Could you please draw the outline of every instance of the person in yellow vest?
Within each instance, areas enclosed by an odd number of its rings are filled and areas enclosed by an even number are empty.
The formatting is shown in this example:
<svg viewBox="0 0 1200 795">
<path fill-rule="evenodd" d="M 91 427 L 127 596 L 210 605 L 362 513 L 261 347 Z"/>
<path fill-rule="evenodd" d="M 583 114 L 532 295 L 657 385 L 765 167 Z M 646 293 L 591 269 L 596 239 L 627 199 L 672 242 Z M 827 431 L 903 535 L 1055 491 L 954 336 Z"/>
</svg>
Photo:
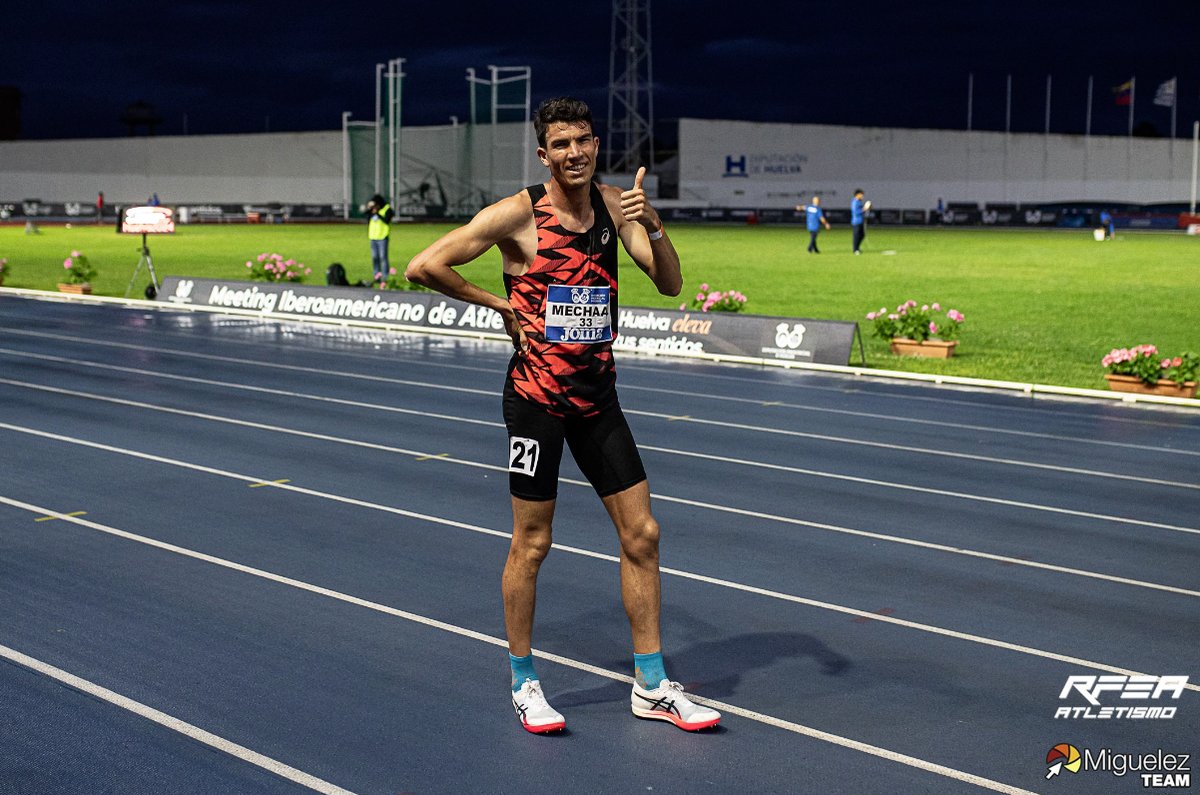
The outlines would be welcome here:
<svg viewBox="0 0 1200 795">
<path fill-rule="evenodd" d="M 394 216 L 392 209 L 382 195 L 376 194 L 369 201 L 366 208 L 368 219 L 368 236 L 371 248 L 374 279 L 377 284 L 385 284 L 390 272 L 390 266 L 388 258 L 388 248 L 391 222 Z"/>
</svg>

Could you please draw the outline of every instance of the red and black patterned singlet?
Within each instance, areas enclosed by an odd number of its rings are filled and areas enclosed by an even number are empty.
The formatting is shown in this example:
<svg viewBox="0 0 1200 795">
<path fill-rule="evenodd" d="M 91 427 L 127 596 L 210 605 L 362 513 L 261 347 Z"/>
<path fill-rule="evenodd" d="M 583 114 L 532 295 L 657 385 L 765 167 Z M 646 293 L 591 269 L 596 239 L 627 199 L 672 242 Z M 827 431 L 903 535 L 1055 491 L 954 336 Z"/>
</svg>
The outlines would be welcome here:
<svg viewBox="0 0 1200 795">
<path fill-rule="evenodd" d="M 509 301 L 529 341 L 528 354 L 512 358 L 509 376 L 518 395 L 556 415 L 592 415 L 616 403 L 615 374 L 611 341 L 573 342 L 547 340 L 546 324 L 550 285 L 562 285 L 578 294 L 589 292 L 583 288 L 608 288 L 611 337 L 616 337 L 617 313 L 617 231 L 598 187 L 591 184 L 590 199 L 595 221 L 587 232 L 573 232 L 563 228 L 556 215 L 544 185 L 528 187 L 538 237 L 536 257 L 527 272 L 519 276 L 504 275 Z"/>
</svg>

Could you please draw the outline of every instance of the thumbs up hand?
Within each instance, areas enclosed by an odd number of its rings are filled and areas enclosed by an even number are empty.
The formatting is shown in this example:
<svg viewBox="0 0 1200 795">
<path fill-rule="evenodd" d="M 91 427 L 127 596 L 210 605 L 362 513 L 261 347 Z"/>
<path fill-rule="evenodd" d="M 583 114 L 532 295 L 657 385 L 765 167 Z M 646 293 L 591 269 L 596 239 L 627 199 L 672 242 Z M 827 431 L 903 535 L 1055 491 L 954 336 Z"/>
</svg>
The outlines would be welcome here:
<svg viewBox="0 0 1200 795">
<path fill-rule="evenodd" d="M 651 230 L 657 229 L 661 226 L 656 212 L 649 206 L 642 186 L 646 172 L 645 166 L 639 168 L 636 174 L 633 189 L 621 193 L 621 209 L 625 220 L 629 222 L 636 222 Z"/>
</svg>

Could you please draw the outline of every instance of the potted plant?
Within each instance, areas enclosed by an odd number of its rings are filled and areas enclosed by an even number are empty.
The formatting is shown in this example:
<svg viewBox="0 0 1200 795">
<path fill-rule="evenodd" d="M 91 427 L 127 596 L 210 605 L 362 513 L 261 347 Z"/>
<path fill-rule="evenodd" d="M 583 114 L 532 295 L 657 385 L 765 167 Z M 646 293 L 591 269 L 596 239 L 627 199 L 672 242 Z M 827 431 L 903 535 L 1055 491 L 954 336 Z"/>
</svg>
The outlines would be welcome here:
<svg viewBox="0 0 1200 795">
<path fill-rule="evenodd" d="M 739 312 L 743 310 L 748 299 L 745 295 L 735 290 L 731 290 L 723 292 L 710 288 L 707 283 L 702 283 L 696 295 L 690 302 L 690 308 L 695 311 L 706 312 Z M 689 304 L 681 304 L 679 309 L 684 310 L 688 308 Z"/>
<path fill-rule="evenodd" d="M 70 256 L 64 260 L 63 265 L 65 272 L 64 281 L 57 284 L 58 290 L 65 293 L 88 294 L 92 293 L 91 279 L 95 278 L 97 272 L 85 255 L 78 251 L 72 251 Z"/>
<path fill-rule="evenodd" d="M 918 305 L 915 300 L 908 300 L 891 313 L 884 307 L 865 316 L 873 323 L 873 333 L 878 337 L 889 340 L 892 353 L 899 355 L 911 355 L 936 358 L 948 358 L 955 353 L 960 326 L 966 318 L 959 310 L 951 309 L 943 311 L 939 303 Z"/>
<path fill-rule="evenodd" d="M 311 269 L 293 259 L 286 259 L 277 253 L 264 253 L 258 255 L 254 261 L 245 261 L 245 266 L 249 271 L 250 278 L 254 280 L 298 282 L 302 281 L 304 277 L 311 274 Z"/>
<path fill-rule="evenodd" d="M 1144 344 L 1126 348 L 1114 349 L 1100 360 L 1106 371 L 1105 376 L 1110 388 L 1116 391 L 1190 398 L 1195 397 L 1200 376 L 1200 357 L 1190 352 L 1184 352 L 1174 357 L 1162 357 L 1155 345 Z"/>
</svg>

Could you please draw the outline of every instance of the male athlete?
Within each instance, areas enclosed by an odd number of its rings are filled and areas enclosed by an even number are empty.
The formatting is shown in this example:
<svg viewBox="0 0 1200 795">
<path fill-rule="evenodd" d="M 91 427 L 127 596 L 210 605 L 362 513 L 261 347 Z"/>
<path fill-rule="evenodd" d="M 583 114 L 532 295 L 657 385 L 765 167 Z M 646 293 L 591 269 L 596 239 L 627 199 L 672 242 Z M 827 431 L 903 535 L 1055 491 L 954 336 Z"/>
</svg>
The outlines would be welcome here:
<svg viewBox="0 0 1200 795">
<path fill-rule="evenodd" d="M 617 239 L 663 295 L 677 296 L 683 286 L 678 255 L 641 187 L 646 168 L 639 168 L 632 191 L 592 183 L 599 146 L 587 105 L 570 97 L 543 101 L 534 115 L 539 160 L 549 168 L 549 179 L 483 209 L 466 225 L 446 235 L 410 261 L 405 277 L 443 293 L 500 312 L 515 347 L 503 393 L 503 411 L 508 433 L 514 535 L 501 581 L 511 669 L 512 704 L 524 728 L 536 734 L 564 729 L 566 720 L 548 704 L 533 664 L 531 642 L 538 570 L 550 549 L 560 461 L 564 439 L 610 515 L 619 537 L 622 596 L 632 632 L 635 680 L 631 695 L 632 712 L 638 717 L 670 721 L 688 731 L 717 725 L 720 713 L 689 701 L 680 685 L 666 677 L 660 645 L 659 527 L 651 514 L 648 484 L 638 451 L 617 399 L 612 345 L 617 317 Z M 495 245 L 501 251 L 507 298 L 499 297 L 465 280 L 453 268 L 473 260 Z"/>
</svg>

